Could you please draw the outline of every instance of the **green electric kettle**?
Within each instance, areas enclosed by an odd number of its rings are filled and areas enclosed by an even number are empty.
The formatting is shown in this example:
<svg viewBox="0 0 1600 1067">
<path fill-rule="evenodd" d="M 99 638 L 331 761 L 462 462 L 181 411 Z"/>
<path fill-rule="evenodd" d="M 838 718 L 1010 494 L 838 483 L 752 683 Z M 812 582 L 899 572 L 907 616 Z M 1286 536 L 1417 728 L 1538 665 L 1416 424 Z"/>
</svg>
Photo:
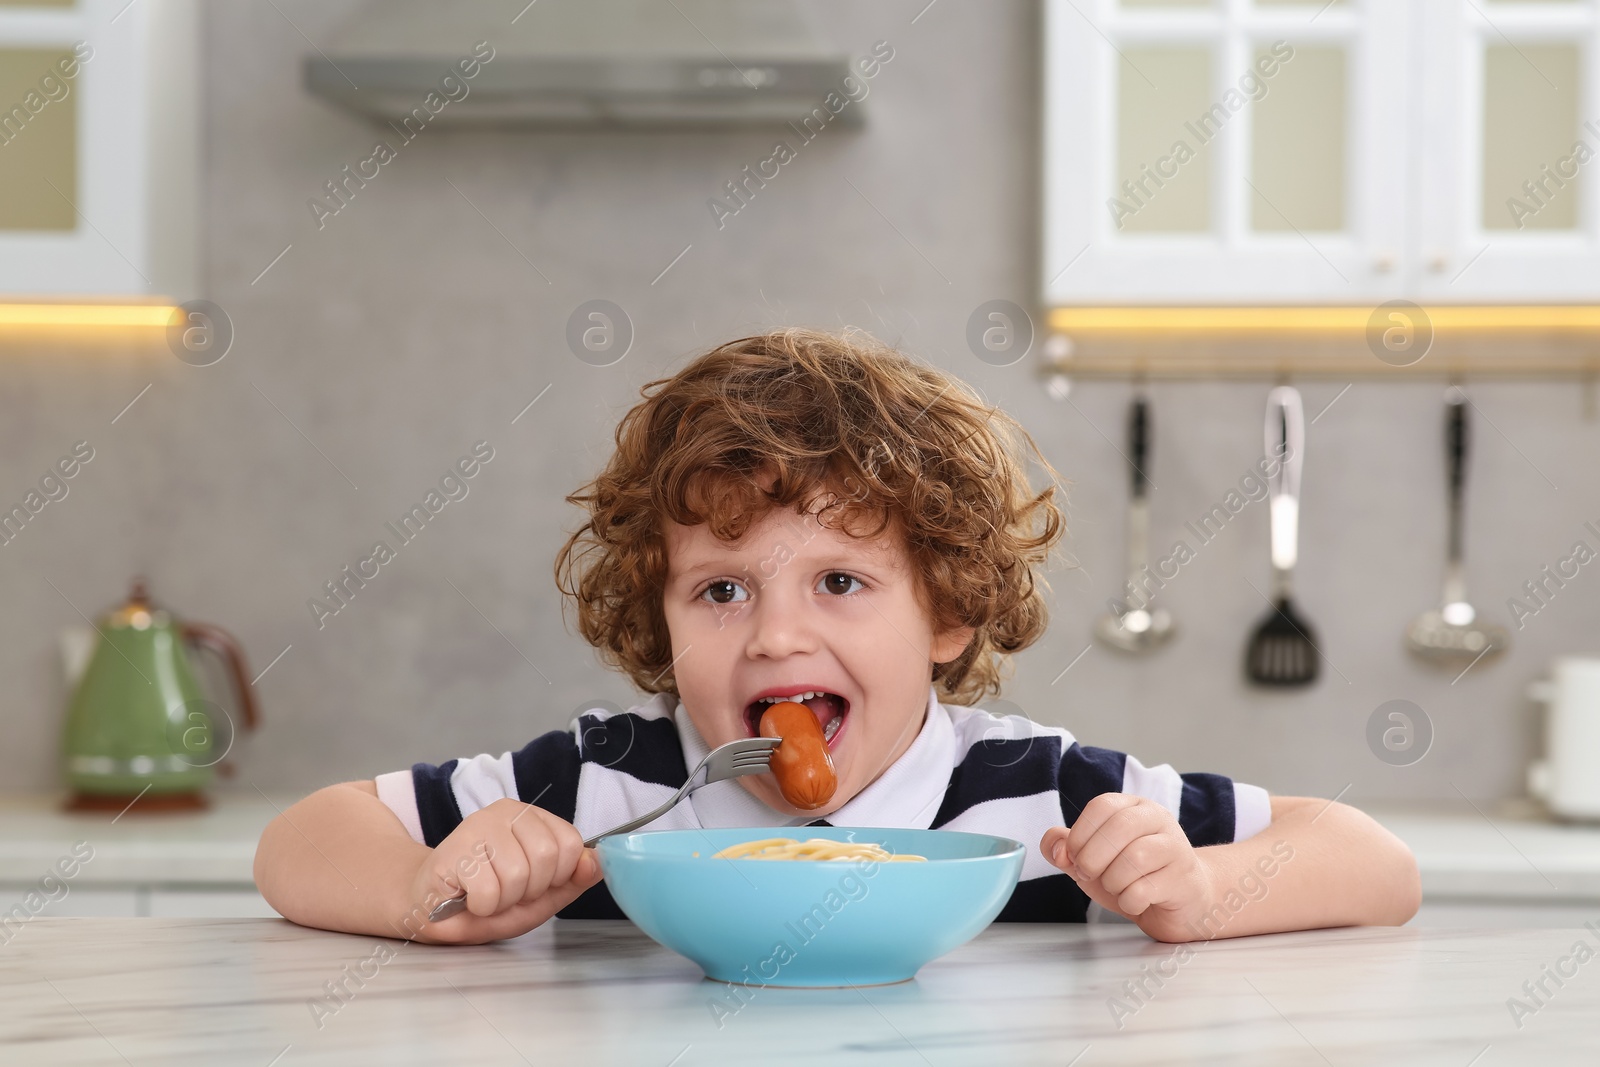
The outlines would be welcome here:
<svg viewBox="0 0 1600 1067">
<path fill-rule="evenodd" d="M 259 719 L 242 650 L 229 633 L 213 625 L 182 622 L 151 602 L 143 582 L 136 579 L 128 601 L 101 618 L 98 625 L 99 641 L 69 704 L 63 749 L 65 778 L 72 793 L 66 806 L 72 810 L 126 810 L 138 797 L 142 811 L 204 808 L 203 793 L 237 734 L 231 715 L 204 695 L 188 660 L 188 645 L 200 646 L 220 655 L 235 688 L 242 730 L 254 730 Z"/>
</svg>

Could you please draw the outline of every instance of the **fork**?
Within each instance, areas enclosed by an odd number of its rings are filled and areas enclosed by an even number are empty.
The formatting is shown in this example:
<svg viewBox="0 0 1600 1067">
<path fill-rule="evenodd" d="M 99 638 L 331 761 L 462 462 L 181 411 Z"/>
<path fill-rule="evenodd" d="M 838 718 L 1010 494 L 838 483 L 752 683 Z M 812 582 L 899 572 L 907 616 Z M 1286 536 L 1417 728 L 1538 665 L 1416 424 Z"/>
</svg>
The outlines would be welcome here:
<svg viewBox="0 0 1600 1067">
<path fill-rule="evenodd" d="M 772 737 L 758 737 L 735 740 L 722 745 L 708 753 L 673 796 L 654 810 L 596 835 L 583 842 L 585 848 L 593 847 L 601 838 L 634 830 L 659 818 L 687 796 L 705 785 L 768 770 L 773 752 L 782 739 Z M 429 922 L 438 922 L 466 909 L 466 896 L 464 892 L 439 903 L 428 915 Z M 703 770 L 705 775 L 702 781 L 696 781 Z"/>
</svg>

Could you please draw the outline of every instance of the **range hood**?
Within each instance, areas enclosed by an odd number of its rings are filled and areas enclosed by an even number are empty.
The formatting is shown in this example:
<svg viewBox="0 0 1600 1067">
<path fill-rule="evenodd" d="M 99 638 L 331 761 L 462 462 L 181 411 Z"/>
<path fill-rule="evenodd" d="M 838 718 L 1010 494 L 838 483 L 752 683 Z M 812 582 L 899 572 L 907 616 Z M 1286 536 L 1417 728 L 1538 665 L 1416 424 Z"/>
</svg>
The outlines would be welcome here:
<svg viewBox="0 0 1600 1067">
<path fill-rule="evenodd" d="M 433 92 L 437 110 L 428 118 L 454 125 L 473 123 L 579 126 L 622 125 L 721 125 L 797 121 L 811 113 L 850 76 L 849 56 L 820 39 L 796 0 L 534 0 L 371 0 L 305 60 L 305 82 L 311 93 L 378 121 L 396 121 L 413 114 Z M 859 124 L 862 108 L 852 105 L 836 115 L 841 124 Z M 479 42 L 486 42 L 493 59 L 468 66 Z"/>
</svg>

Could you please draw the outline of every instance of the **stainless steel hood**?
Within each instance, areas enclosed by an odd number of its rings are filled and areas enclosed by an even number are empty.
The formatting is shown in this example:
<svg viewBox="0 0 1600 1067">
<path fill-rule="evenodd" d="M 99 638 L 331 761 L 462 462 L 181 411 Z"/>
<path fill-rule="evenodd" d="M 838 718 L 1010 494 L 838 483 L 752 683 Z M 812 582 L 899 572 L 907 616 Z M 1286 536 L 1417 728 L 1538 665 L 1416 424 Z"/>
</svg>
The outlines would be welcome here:
<svg viewBox="0 0 1600 1067">
<path fill-rule="evenodd" d="M 797 121 L 811 113 L 851 75 L 848 56 L 817 36 L 796 0 L 535 0 L 372 0 L 305 60 L 305 82 L 311 92 L 347 109 L 384 122 L 414 115 L 431 93 L 428 121 L 577 126 L 630 125 L 721 125 Z M 835 117 L 843 124 L 859 124 L 862 108 L 850 105 Z"/>
</svg>

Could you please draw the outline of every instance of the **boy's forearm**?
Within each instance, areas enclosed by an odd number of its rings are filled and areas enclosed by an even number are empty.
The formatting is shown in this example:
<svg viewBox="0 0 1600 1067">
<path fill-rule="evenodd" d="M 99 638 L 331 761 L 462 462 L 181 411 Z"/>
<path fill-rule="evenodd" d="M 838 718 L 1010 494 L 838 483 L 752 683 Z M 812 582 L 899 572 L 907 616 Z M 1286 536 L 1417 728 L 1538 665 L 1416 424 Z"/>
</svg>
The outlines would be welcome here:
<svg viewBox="0 0 1600 1067">
<path fill-rule="evenodd" d="M 379 800 L 372 781 L 335 784 L 311 794 L 284 811 L 270 823 L 259 842 L 254 865 L 255 882 L 267 901 L 285 917 L 300 924 L 326 929 L 404 938 L 412 937 L 426 927 L 425 913 L 406 898 L 416 873 L 430 850 L 411 839 L 393 813 Z"/>
<path fill-rule="evenodd" d="M 1274 797 L 1272 825 L 1255 836 L 1240 842 L 1197 850 L 1213 882 L 1213 906 L 1193 930 L 1196 939 L 1351 925 L 1401 925 L 1414 915 L 1420 901 L 1420 884 L 1415 858 L 1401 841 L 1358 809 L 1314 798 Z"/>
</svg>

